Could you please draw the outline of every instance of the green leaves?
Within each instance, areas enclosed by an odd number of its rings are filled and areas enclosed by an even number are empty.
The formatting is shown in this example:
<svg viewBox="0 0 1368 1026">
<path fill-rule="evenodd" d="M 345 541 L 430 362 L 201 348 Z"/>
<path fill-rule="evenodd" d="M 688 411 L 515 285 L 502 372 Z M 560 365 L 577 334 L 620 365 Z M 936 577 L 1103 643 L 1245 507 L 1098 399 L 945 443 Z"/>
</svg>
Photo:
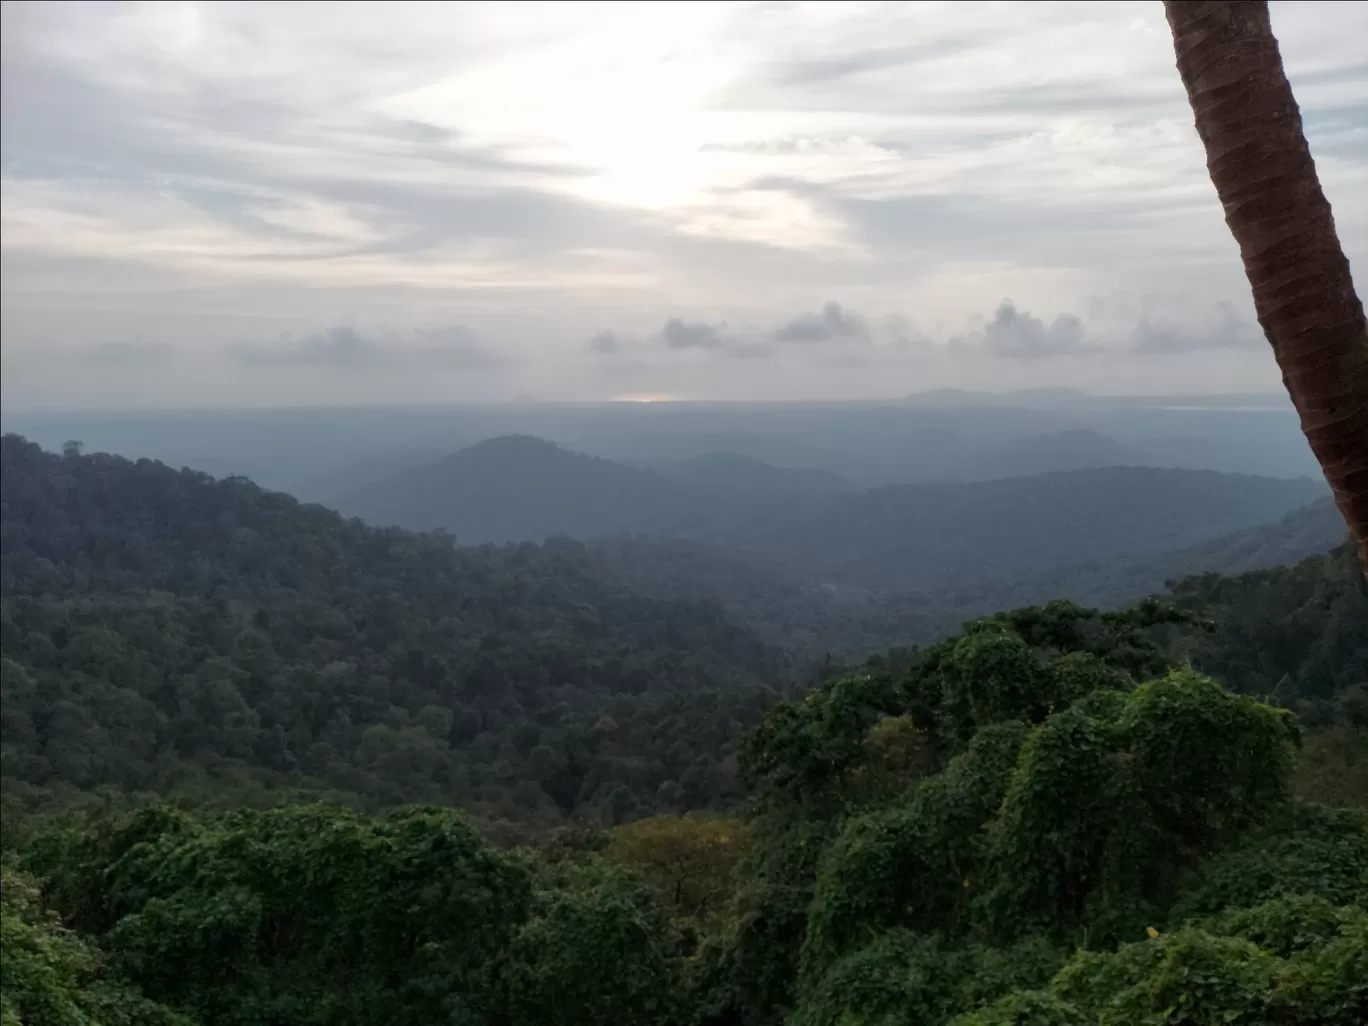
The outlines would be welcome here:
<svg viewBox="0 0 1368 1026">
<path fill-rule="evenodd" d="M 1368 812 L 1356 809 L 1333 809 L 1296 803 L 1265 828 L 1244 837 L 1204 863 L 1174 905 L 1171 916 L 1174 921 L 1215 914 L 1229 908 L 1246 908 L 1277 898 L 1314 895 L 1337 906 L 1350 904 L 1368 907 Z"/>
<path fill-rule="evenodd" d="M 1027 742 L 991 834 L 987 862 L 991 883 L 981 904 L 993 931 L 1003 937 L 1034 928 L 1066 931 L 1090 926 L 1092 936 L 1123 938 L 1138 928 L 1127 919 L 1145 908 L 1170 901 L 1184 871 L 1246 829 L 1283 808 L 1296 731 L 1287 713 L 1223 690 L 1215 682 L 1184 669 L 1122 696 L 1100 693 L 1046 720 Z"/>
<path fill-rule="evenodd" d="M 907 702 L 892 681 L 883 673 L 862 673 L 840 678 L 798 700 L 778 706 L 743 740 L 740 765 L 744 776 L 763 801 L 769 795 L 776 804 L 812 806 L 833 798 L 848 774 L 863 763 L 866 756 L 865 740 L 871 727 L 883 717 L 902 712 Z"/>
<path fill-rule="evenodd" d="M 109 967 L 159 1001 L 214 1026 L 257 1026 L 265 1021 L 305 1026 L 425 1026 L 437 1022 L 476 1026 L 536 1026 L 543 1023 L 661 1026 L 674 1021 L 682 1006 L 683 944 L 665 898 L 642 879 L 591 852 L 570 849 L 541 859 L 500 851 L 481 839 L 459 812 L 411 807 L 374 820 L 337 808 L 310 805 L 196 820 L 162 810 L 148 810 L 102 829 L 34 847 L 31 861 L 47 873 L 52 893 L 76 925 L 100 943 Z M 24 987 L 69 998 L 100 960 L 94 949 L 52 923 L 37 964 L 51 981 L 24 969 Z M 22 938 L 11 947 L 8 904 L 5 958 L 25 952 Z M 60 1026 L 87 1026 L 85 1019 L 51 1019 Z M 5 993 L 12 992 L 7 961 Z"/>
<path fill-rule="evenodd" d="M 1052 990 L 1064 999 L 1094 1011 L 1103 1024 L 1146 1023 L 1190 1024 L 1194 1026 L 1219 1026 L 1226 1023 L 1254 1024 L 1262 1022 L 1276 960 L 1244 939 L 1213 936 L 1198 930 L 1185 930 L 1153 940 L 1127 945 L 1109 955 L 1086 953 L 1075 956 L 1054 981 Z"/>
<path fill-rule="evenodd" d="M 56 916 L 43 907 L 35 881 L 6 868 L 0 872 L 0 1022 L 5 1026 L 195 1026 L 190 1020 L 143 998 L 138 991 L 104 969 L 100 952 L 86 940 L 63 928 Z"/>
<path fill-rule="evenodd" d="M 502 983 L 508 1026 L 533 1026 L 553 1022 L 567 1026 L 598 1026 L 604 1022 L 630 1026 L 655 1026 L 673 1021 L 680 1008 L 680 980 L 676 954 L 677 940 L 662 898 L 634 878 L 595 858 L 570 868 L 553 887 L 539 895 L 534 913 L 512 937 Z"/>
<path fill-rule="evenodd" d="M 336 1022 L 419 1024 L 449 1020 L 457 1011 L 477 1022 L 496 1007 L 493 953 L 500 950 L 528 912 L 532 888 L 525 868 L 482 842 L 459 813 L 413 808 L 373 822 L 343 810 L 307 806 L 264 813 L 238 812 L 212 823 L 192 824 L 147 814 L 104 836 L 87 839 L 52 857 L 49 869 L 77 925 L 99 931 L 113 961 L 156 998 L 213 1023 L 257 1023 L 262 1015 L 300 1024 Z"/>
<path fill-rule="evenodd" d="M 821 864 L 814 897 L 808 912 L 808 933 L 802 956 L 804 973 L 809 977 L 819 974 L 831 960 L 877 930 L 898 926 L 951 936 L 965 933 L 969 904 L 980 882 L 985 826 L 1001 805 L 1011 770 L 1030 730 L 1024 723 L 998 723 L 978 734 L 966 752 L 954 759 L 943 773 L 922 782 L 906 805 L 898 805 L 850 818 Z"/>
<path fill-rule="evenodd" d="M 744 863 L 738 911 L 747 895 L 786 892 L 807 903 L 801 955 L 771 938 L 770 953 L 799 962 L 797 988 L 769 1001 L 794 1001 L 791 1023 L 807 1026 L 955 1021 L 964 1026 L 1016 1023 L 1077 1024 L 1311 1022 L 1296 1000 L 1332 1021 L 1360 997 L 1351 978 L 1361 954 L 1354 945 L 1361 916 L 1329 903 L 1358 899 L 1368 860 L 1360 824 L 1329 810 L 1289 813 L 1287 781 L 1300 735 L 1292 716 L 1183 668 L 1137 686 L 1129 672 L 1151 664 L 1156 651 L 1143 632 L 1184 617 L 1160 605 L 1103 617 L 1055 604 L 983 621 L 925 653 L 901 682 L 854 676 L 777 710 L 751 739 L 766 824 L 790 823 L 784 832 L 757 832 L 756 856 Z M 887 770 L 884 734 L 915 739 L 904 762 L 912 767 L 961 750 L 920 782 L 910 773 L 903 789 L 868 784 Z M 811 864 L 764 861 L 798 838 L 797 823 L 829 829 L 811 891 L 800 887 Z M 1259 899 L 1281 875 L 1287 891 L 1325 894 L 1196 926 L 1191 913 Z M 742 993 L 760 935 L 735 934 L 733 980 Z M 1087 946 L 1050 982 L 1063 957 L 1055 946 Z M 1146 927 L 1167 923 L 1168 929 L 1108 954 L 1110 945 L 1146 937 Z"/>
<path fill-rule="evenodd" d="M 905 1023 L 942 1025 L 960 1009 L 982 1005 L 1018 988 L 1043 987 L 1060 964 L 1061 954 L 1039 938 L 1008 948 L 995 949 L 974 944 L 953 947 L 935 936 L 893 929 L 873 937 L 867 945 L 837 961 L 825 975 L 809 989 L 790 1022 L 792 1026 L 846 1026 L 851 1023 L 890 1026 Z"/>
</svg>

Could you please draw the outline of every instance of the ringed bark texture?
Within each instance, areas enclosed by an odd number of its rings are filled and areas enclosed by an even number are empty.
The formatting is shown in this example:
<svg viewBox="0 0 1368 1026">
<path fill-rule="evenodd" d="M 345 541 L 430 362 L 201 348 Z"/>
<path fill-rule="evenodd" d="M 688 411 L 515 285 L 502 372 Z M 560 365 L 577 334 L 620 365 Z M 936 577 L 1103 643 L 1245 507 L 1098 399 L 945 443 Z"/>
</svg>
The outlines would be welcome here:
<svg viewBox="0 0 1368 1026">
<path fill-rule="evenodd" d="M 1368 572 L 1368 324 L 1303 132 L 1299 110 L 1283 68 L 1266 1 L 1258 0 L 1164 0 L 1178 65 L 1207 155 L 1207 165 L 1250 282 L 1258 319 L 1271 345 L 1305 433 L 1354 537 L 1362 565 Z"/>
</svg>

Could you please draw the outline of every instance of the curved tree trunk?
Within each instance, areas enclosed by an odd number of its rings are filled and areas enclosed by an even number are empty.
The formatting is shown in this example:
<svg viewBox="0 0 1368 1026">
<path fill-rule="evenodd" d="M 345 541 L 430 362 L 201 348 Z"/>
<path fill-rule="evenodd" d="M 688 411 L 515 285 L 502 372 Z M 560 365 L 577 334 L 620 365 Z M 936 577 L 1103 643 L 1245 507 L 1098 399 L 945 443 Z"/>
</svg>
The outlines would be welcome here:
<svg viewBox="0 0 1368 1026">
<path fill-rule="evenodd" d="M 1302 426 L 1354 537 L 1362 564 L 1368 571 L 1368 328 L 1303 131 L 1299 110 L 1283 69 L 1266 2 L 1246 0 L 1164 0 L 1179 69 L 1207 155 L 1208 168 L 1251 285 L 1258 319 L 1271 345 Z"/>
</svg>

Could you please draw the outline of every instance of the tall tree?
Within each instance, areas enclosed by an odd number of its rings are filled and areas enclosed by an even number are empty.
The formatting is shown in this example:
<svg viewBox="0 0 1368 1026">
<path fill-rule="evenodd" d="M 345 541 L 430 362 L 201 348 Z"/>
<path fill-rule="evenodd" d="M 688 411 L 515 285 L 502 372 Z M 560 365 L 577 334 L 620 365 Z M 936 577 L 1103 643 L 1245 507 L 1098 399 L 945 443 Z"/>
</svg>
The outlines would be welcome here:
<svg viewBox="0 0 1368 1026">
<path fill-rule="evenodd" d="M 1355 539 L 1361 563 L 1368 571 L 1368 324 L 1303 132 L 1299 110 L 1287 79 L 1265 0 L 1164 0 L 1179 68 L 1206 152 L 1209 172 L 1240 250 L 1261 325 L 1273 349 L 1302 426 Z"/>
</svg>

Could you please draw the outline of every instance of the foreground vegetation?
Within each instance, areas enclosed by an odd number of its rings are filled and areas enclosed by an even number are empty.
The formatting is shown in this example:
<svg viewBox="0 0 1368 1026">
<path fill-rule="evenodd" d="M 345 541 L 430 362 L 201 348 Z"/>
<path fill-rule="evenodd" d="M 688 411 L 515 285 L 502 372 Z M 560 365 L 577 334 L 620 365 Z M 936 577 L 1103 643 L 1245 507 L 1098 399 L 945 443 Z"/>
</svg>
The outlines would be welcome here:
<svg viewBox="0 0 1368 1026">
<path fill-rule="evenodd" d="M 779 705 L 743 742 L 741 767 L 755 799 L 744 818 L 659 818 L 613 829 L 571 831 L 535 848 L 497 849 L 456 810 L 408 807 L 374 817 L 317 804 L 198 817 L 160 807 L 31 837 L 5 878 L 4 996 L 6 1023 L 318 1023 L 665 1024 L 1102 1023 L 1360 1023 L 1368 1012 L 1368 814 L 1298 802 L 1288 792 L 1300 731 L 1292 713 L 1228 691 L 1192 669 L 1169 670 L 1145 632 L 1174 614 L 1156 606 L 1103 616 L 1062 604 L 982 621 L 926 652 L 906 673 L 875 669 L 831 681 L 801 699 Z"/>
</svg>

